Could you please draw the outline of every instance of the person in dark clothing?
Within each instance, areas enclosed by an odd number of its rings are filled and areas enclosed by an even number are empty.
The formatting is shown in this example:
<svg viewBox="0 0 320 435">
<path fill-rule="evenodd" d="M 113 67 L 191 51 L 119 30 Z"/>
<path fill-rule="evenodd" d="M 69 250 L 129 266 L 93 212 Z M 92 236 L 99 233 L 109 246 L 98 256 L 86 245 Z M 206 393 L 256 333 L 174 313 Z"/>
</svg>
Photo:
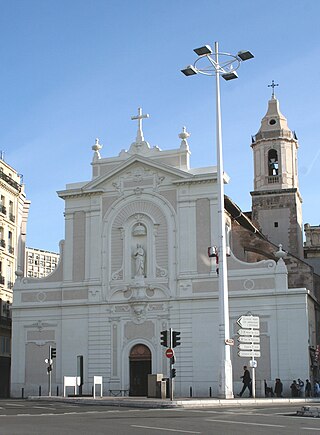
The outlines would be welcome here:
<svg viewBox="0 0 320 435">
<path fill-rule="evenodd" d="M 274 391 L 276 395 L 276 397 L 282 397 L 283 385 L 280 379 L 281 378 L 276 378 L 275 383 Z"/>
<path fill-rule="evenodd" d="M 298 386 L 299 387 L 296 381 L 297 380 L 293 380 L 293 382 L 290 386 L 291 390 L 291 393 L 292 397 L 299 397 L 299 390 Z"/>
<path fill-rule="evenodd" d="M 248 388 L 249 392 L 249 397 L 252 397 L 252 382 L 249 370 L 248 371 L 247 366 L 244 366 L 243 369 L 244 369 L 244 373 L 243 376 L 239 377 L 241 378 L 243 383 L 243 387 L 241 391 L 238 395 L 241 398 L 246 388 Z"/>
<path fill-rule="evenodd" d="M 311 393 L 312 387 L 310 382 L 307 378 L 305 385 L 305 397 L 311 397 Z"/>
</svg>

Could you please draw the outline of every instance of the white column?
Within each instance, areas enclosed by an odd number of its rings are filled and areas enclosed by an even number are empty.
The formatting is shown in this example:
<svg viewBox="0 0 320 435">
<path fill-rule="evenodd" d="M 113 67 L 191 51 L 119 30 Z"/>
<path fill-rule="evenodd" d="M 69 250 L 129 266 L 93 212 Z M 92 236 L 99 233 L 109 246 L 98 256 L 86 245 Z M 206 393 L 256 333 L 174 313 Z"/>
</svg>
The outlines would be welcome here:
<svg viewBox="0 0 320 435">
<path fill-rule="evenodd" d="M 221 398 L 233 398 L 232 370 L 230 346 L 225 343 L 226 339 L 230 339 L 229 324 L 228 284 L 227 271 L 226 242 L 224 204 L 224 190 L 223 167 L 222 142 L 221 123 L 220 96 L 220 76 L 219 67 L 216 71 L 216 131 L 217 153 L 217 168 L 218 190 L 218 236 L 219 272 L 219 313 L 220 317 L 219 328 L 219 346 L 221 353 L 220 359 L 221 363 L 219 377 L 219 389 L 218 393 Z M 218 52 L 218 43 L 215 41 L 215 59 L 216 65 L 219 65 Z"/>
</svg>

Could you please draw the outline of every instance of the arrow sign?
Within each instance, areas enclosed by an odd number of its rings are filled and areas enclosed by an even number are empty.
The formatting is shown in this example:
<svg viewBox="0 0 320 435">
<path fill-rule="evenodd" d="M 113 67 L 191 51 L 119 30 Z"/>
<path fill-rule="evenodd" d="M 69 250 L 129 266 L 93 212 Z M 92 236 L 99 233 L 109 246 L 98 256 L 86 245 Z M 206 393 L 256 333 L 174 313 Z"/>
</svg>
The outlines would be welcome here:
<svg viewBox="0 0 320 435">
<path fill-rule="evenodd" d="M 251 358 L 252 357 L 261 357 L 261 352 L 259 351 L 253 351 L 242 350 L 238 351 L 238 356 L 241 357 Z"/>
<path fill-rule="evenodd" d="M 239 329 L 238 332 L 239 335 L 244 336 L 259 336 L 261 331 L 257 330 L 241 329 Z"/>
<path fill-rule="evenodd" d="M 244 328 L 248 328 L 259 329 L 259 317 L 250 315 L 251 316 L 240 316 L 237 321 L 237 323 L 240 327 Z"/>
<path fill-rule="evenodd" d="M 260 350 L 260 344 L 256 344 L 250 343 L 251 344 L 245 343 L 241 343 L 238 345 L 238 349 L 243 350 Z"/>
<path fill-rule="evenodd" d="M 238 339 L 239 342 L 246 343 L 260 343 L 260 337 L 246 336 L 239 336 Z"/>
</svg>

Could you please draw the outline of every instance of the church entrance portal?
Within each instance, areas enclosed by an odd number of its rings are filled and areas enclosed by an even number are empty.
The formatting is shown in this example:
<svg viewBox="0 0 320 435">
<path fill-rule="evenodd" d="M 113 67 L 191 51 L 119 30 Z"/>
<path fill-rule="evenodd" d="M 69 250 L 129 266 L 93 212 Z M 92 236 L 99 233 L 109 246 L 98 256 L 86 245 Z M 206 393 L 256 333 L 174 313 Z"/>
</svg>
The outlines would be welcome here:
<svg viewBox="0 0 320 435">
<path fill-rule="evenodd" d="M 151 372 L 151 354 L 150 350 L 147 346 L 140 344 L 134 346 L 131 350 L 129 358 L 130 364 L 130 385 L 129 396 L 147 396 L 148 382 L 148 376 Z"/>
</svg>

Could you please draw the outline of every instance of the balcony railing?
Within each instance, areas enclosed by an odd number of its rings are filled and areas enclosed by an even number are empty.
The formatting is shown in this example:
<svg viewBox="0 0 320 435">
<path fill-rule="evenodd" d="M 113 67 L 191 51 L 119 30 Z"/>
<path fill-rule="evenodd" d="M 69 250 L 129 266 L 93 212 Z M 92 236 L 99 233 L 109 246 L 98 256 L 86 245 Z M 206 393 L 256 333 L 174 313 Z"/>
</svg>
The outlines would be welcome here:
<svg viewBox="0 0 320 435">
<path fill-rule="evenodd" d="M 13 255 L 14 253 L 14 247 L 10 246 L 8 246 L 8 252 Z"/>
<path fill-rule="evenodd" d="M 4 205 L 0 204 L 0 213 L 5 214 L 7 213 L 6 207 Z"/>
<path fill-rule="evenodd" d="M 6 243 L 4 239 L 0 239 L 0 247 L 5 248 L 6 247 Z"/>
<path fill-rule="evenodd" d="M 9 176 L 5 174 L 1 171 L 0 172 L 0 179 L 4 180 L 4 181 L 15 189 L 19 192 L 21 191 L 21 185 L 15 181 Z"/>
<path fill-rule="evenodd" d="M 267 179 L 268 183 L 271 184 L 275 184 L 281 182 L 281 176 L 277 175 L 271 175 L 273 176 L 268 176 Z"/>
<path fill-rule="evenodd" d="M 0 285 L 4 285 L 5 281 L 5 279 L 1 274 L 0 276 Z"/>
<path fill-rule="evenodd" d="M 15 214 L 14 216 L 11 212 L 9 215 L 9 219 L 14 223 L 15 223 Z"/>
<path fill-rule="evenodd" d="M 8 281 L 7 286 L 8 289 L 12 289 L 14 285 L 14 283 L 10 281 Z"/>
</svg>

